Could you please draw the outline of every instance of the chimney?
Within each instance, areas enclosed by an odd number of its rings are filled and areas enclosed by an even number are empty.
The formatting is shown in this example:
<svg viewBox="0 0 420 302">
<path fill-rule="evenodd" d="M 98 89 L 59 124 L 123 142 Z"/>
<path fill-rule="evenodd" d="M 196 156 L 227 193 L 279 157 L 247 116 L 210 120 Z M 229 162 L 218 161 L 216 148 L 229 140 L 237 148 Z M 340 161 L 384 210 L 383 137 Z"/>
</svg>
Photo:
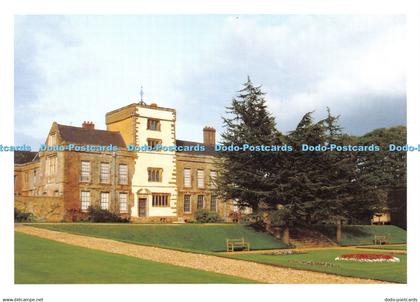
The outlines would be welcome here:
<svg viewBox="0 0 420 302">
<path fill-rule="evenodd" d="M 208 128 L 207 126 L 203 128 L 203 141 L 204 145 L 215 145 L 215 140 L 216 132 L 215 128 L 209 127 Z"/>
<path fill-rule="evenodd" d="M 95 124 L 93 122 L 89 121 L 84 121 L 82 125 L 82 128 L 87 129 L 94 130 L 95 128 Z"/>
</svg>

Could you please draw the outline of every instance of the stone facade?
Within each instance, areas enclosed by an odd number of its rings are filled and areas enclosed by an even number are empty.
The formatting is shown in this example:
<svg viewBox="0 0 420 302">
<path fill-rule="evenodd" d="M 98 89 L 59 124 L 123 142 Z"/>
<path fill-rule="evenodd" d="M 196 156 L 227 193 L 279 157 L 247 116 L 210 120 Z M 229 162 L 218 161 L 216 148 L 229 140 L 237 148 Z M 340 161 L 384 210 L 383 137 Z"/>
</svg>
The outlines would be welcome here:
<svg viewBox="0 0 420 302">
<path fill-rule="evenodd" d="M 20 196 L 32 196 L 37 195 L 38 185 L 38 180 L 40 168 L 40 161 L 31 161 L 27 163 L 15 164 L 14 175 L 15 195 Z"/>
<path fill-rule="evenodd" d="M 131 191 L 131 180 L 134 173 L 134 161 L 136 154 L 128 151 L 121 145 L 119 151 L 115 152 L 48 151 L 40 151 L 32 161 L 15 165 L 15 207 L 19 201 L 18 196 L 47 197 L 60 197 L 62 202 L 63 210 L 61 219 L 54 217 L 54 221 L 61 220 L 70 221 L 73 211 L 86 211 L 89 206 L 100 207 L 102 198 L 102 207 L 118 213 L 123 217 L 130 217 L 130 210 L 133 204 L 133 195 Z M 91 135 L 105 136 L 103 132 L 99 132 L 92 127 L 93 124 L 88 124 L 87 128 L 65 126 L 53 123 L 45 144 L 51 146 L 67 146 L 71 143 L 81 145 L 80 139 L 87 139 L 88 144 Z M 122 165 L 126 167 L 127 175 L 122 182 L 119 173 L 119 167 Z M 82 162 L 87 163 L 88 169 L 82 178 Z M 104 175 L 101 180 L 101 167 L 106 167 Z M 70 138 L 63 137 L 64 128 Z M 37 198 L 33 198 L 34 204 L 40 204 Z M 120 205 L 120 199 L 123 200 L 124 206 Z M 84 201 L 82 207 L 82 196 L 84 196 Z M 119 143 L 123 142 L 122 137 Z M 44 218 L 49 221 L 48 217 Z"/>
<path fill-rule="evenodd" d="M 135 197 L 133 207 L 131 213 L 132 220 L 141 222 L 146 221 L 171 221 L 176 219 L 177 213 L 176 161 L 175 156 L 175 152 L 151 151 L 137 151 L 138 156 L 135 163 L 135 171 L 132 182 L 132 189 Z M 144 104 L 131 104 L 131 105 L 115 110 L 106 114 L 106 119 L 107 129 L 111 131 L 119 131 L 125 140 L 127 145 L 145 146 L 149 145 L 153 142 L 168 146 L 175 145 L 175 131 L 176 111 L 172 109 L 159 107 L 155 104 L 148 105 Z M 150 179 L 149 170 L 151 169 L 160 170 L 158 179 Z"/>
<path fill-rule="evenodd" d="M 95 130 L 93 123 L 84 123 L 82 127 L 71 127 L 53 123 L 45 145 L 89 144 L 102 146 L 110 144 L 119 145 L 119 152 L 104 151 L 98 152 L 55 151 L 51 150 L 37 153 L 35 160 L 15 165 L 15 195 L 20 196 L 58 196 L 62 198 L 64 210 L 64 220 L 71 220 L 70 213 L 79 210 L 86 210 L 86 206 L 102 206 L 105 195 L 108 209 L 125 217 L 130 217 L 133 222 L 182 222 L 194 220 L 195 212 L 201 208 L 218 213 L 227 222 L 234 208 L 231 203 L 216 198 L 215 185 L 212 180 L 217 174 L 215 163 L 214 149 L 216 133 L 215 128 L 207 127 L 203 128 L 203 143 L 176 140 L 176 113 L 174 109 L 160 107 L 155 104 L 147 105 L 141 101 L 106 113 L 106 130 Z M 199 152 L 188 152 L 148 150 L 129 151 L 128 146 L 151 147 L 157 144 L 163 146 L 195 145 L 206 148 Z M 127 166 L 127 181 L 123 185 L 119 180 L 119 165 Z M 127 210 L 122 212 L 118 195 L 127 193 Z M 108 181 L 101 181 L 101 175 L 104 165 L 109 169 Z M 34 172 L 37 178 L 35 184 L 27 180 Z"/>
<path fill-rule="evenodd" d="M 230 202 L 226 202 L 217 197 L 215 190 L 216 189 L 214 181 L 212 177 L 217 171 L 215 165 L 215 160 L 214 156 L 206 155 L 200 155 L 189 153 L 178 152 L 176 156 L 177 170 L 178 204 L 177 213 L 179 218 L 185 221 L 190 221 L 194 220 L 196 211 L 203 208 L 208 210 L 217 212 L 222 219 L 226 221 L 230 220 L 229 214 L 232 210 L 232 206 Z M 190 175 L 190 181 L 185 182 L 185 170 L 188 170 L 188 174 Z M 200 178 L 204 179 L 204 183 L 198 179 Z"/>
<path fill-rule="evenodd" d="M 65 214 L 64 204 L 63 200 L 63 196 L 56 197 L 46 196 L 15 196 L 14 204 L 17 209 L 23 212 L 32 213 L 36 217 L 37 221 L 46 222 L 59 222 L 63 221 Z"/>
<path fill-rule="evenodd" d="M 123 151 L 116 154 L 107 152 L 95 153 L 71 152 L 66 153 L 64 160 L 65 164 L 64 169 L 65 173 L 64 180 L 66 185 L 63 188 L 64 203 L 66 209 L 79 209 L 81 204 L 81 192 L 90 192 L 90 205 L 94 207 L 101 207 L 101 194 L 104 193 L 108 194 L 108 210 L 118 213 L 123 217 L 127 218 L 131 215 L 130 210 L 133 204 L 133 195 L 131 191 L 131 177 L 134 173 L 134 165 L 133 154 Z M 81 161 L 90 162 L 90 181 L 81 181 Z M 110 168 L 109 181 L 101 181 L 100 175 L 102 163 L 108 164 Z M 126 165 L 128 170 L 127 182 L 122 184 L 119 179 L 118 168 L 121 165 Z M 119 199 L 120 194 L 127 194 L 127 210 L 120 211 Z"/>
</svg>

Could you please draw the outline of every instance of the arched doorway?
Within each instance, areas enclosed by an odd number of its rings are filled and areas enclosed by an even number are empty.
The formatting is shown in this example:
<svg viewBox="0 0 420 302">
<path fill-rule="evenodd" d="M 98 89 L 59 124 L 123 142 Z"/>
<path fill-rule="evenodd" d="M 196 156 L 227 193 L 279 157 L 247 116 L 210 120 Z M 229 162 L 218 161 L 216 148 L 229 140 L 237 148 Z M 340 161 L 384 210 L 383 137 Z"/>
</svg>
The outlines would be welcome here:
<svg viewBox="0 0 420 302">
<path fill-rule="evenodd" d="M 150 190 L 142 188 L 143 189 L 139 189 L 136 193 L 136 202 L 137 206 L 136 213 L 138 217 L 145 217 L 149 216 L 148 213 L 148 202 L 151 198 L 151 194 L 152 194 Z"/>
</svg>

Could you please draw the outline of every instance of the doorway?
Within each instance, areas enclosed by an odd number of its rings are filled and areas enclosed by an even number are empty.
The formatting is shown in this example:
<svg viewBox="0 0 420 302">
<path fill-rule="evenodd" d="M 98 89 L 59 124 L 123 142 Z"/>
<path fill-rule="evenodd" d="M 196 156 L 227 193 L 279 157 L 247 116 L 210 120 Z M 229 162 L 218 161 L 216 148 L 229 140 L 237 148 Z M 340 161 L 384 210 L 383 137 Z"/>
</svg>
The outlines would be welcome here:
<svg viewBox="0 0 420 302">
<path fill-rule="evenodd" d="M 146 217 L 147 215 L 147 199 L 145 198 L 139 198 L 138 201 L 138 216 L 141 217 Z"/>
</svg>

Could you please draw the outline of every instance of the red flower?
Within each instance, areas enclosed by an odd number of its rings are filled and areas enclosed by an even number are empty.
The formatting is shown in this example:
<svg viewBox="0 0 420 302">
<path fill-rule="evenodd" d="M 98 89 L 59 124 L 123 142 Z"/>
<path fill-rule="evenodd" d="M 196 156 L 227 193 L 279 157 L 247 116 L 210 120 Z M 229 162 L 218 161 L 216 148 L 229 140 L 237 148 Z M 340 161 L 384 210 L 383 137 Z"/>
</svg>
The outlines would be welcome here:
<svg viewBox="0 0 420 302">
<path fill-rule="evenodd" d="M 344 254 L 340 256 L 342 257 L 340 258 L 347 259 L 360 259 L 360 260 L 364 259 L 368 260 L 377 259 L 381 259 L 388 260 L 393 259 L 393 257 L 389 255 L 381 254 Z"/>
</svg>

